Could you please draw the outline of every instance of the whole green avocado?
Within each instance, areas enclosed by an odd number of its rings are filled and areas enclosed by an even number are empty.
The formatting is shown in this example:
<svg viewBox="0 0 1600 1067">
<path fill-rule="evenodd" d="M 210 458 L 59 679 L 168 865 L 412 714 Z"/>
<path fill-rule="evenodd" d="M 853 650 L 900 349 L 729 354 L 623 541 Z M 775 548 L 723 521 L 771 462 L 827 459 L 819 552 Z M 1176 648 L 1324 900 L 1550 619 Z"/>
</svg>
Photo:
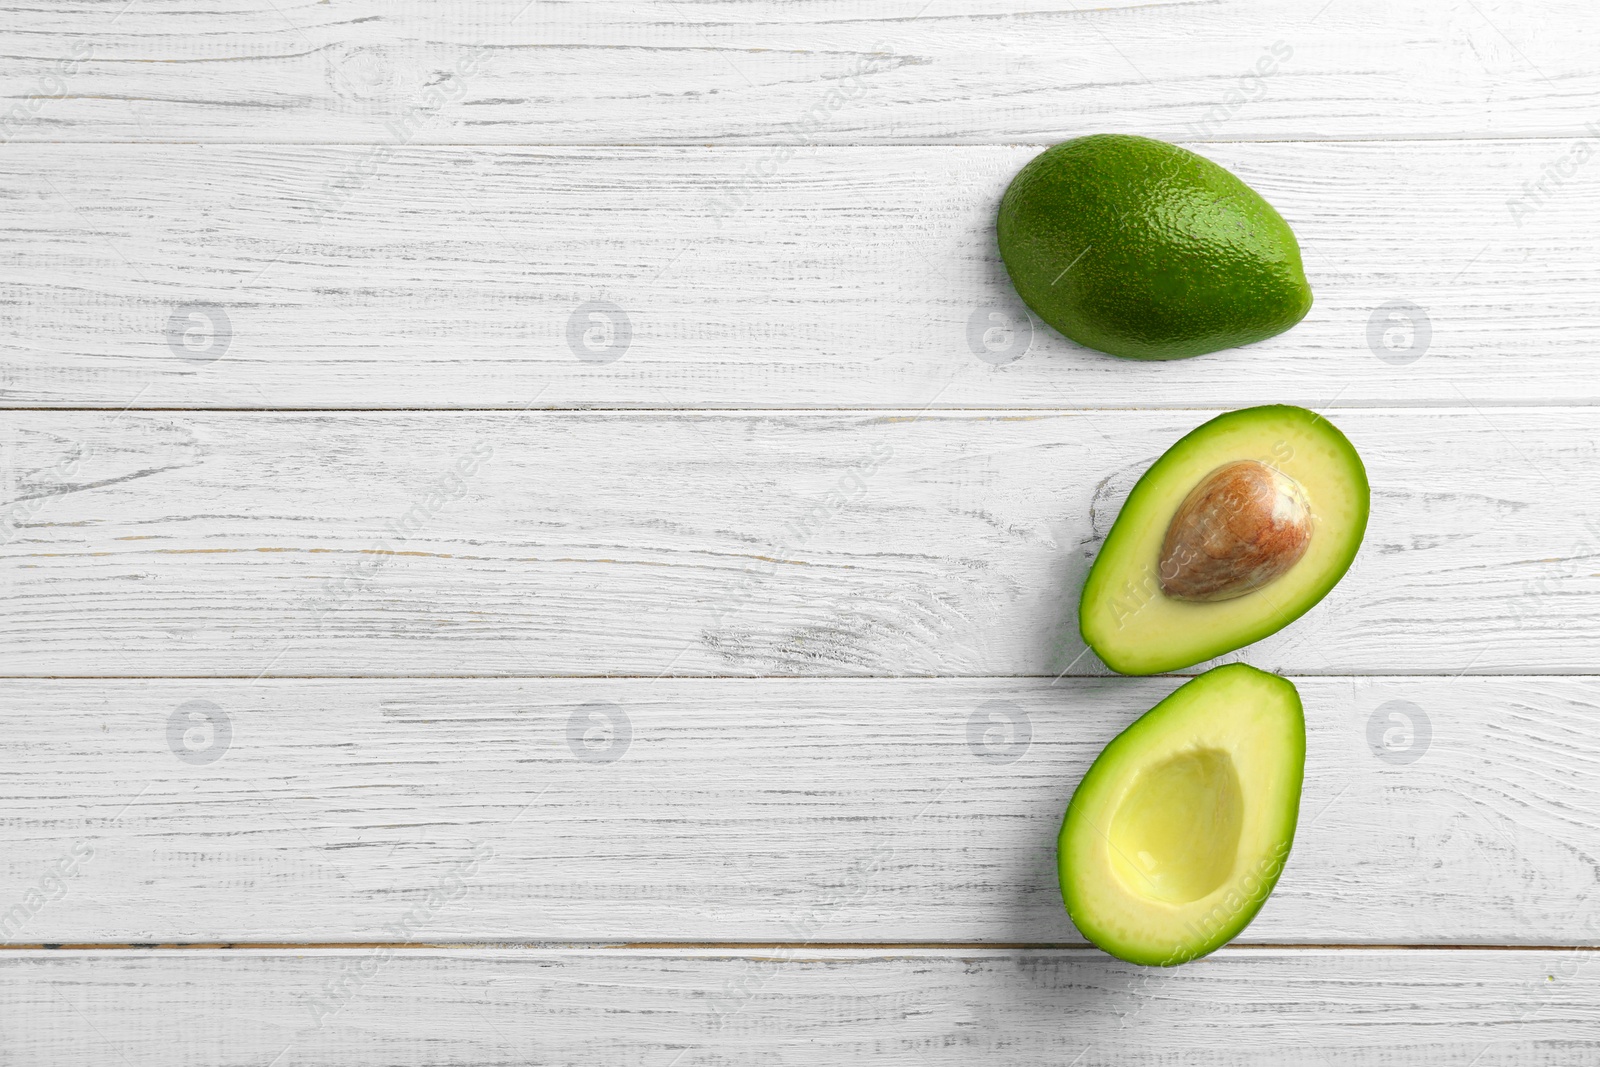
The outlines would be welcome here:
<svg viewBox="0 0 1600 1067">
<path fill-rule="evenodd" d="M 1147 360 L 1181 359 L 1258 341 L 1290 329 L 1306 315 L 1313 303 L 1294 233 L 1273 207 L 1227 169 L 1178 146 L 1138 136 L 1101 134 L 1057 144 L 1030 161 L 1012 181 L 1001 202 L 997 227 L 999 248 L 1011 280 L 1028 307 L 1049 325 L 1082 345 L 1120 357 Z"/>
</svg>

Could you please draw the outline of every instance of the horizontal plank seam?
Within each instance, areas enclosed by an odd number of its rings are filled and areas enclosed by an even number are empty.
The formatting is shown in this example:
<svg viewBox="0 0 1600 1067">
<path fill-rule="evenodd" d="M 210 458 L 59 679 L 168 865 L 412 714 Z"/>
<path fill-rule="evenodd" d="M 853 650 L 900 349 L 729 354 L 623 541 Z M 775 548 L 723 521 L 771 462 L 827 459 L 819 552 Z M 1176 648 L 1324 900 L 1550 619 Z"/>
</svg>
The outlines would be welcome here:
<svg viewBox="0 0 1600 1067">
<path fill-rule="evenodd" d="M 642 942 L 598 941 L 464 941 L 412 942 L 353 941 L 349 942 L 96 942 L 0 944 L 0 951 L 140 951 L 157 952 L 230 951 L 369 950 L 373 949 L 469 951 L 489 949 L 535 951 L 552 950 L 641 951 L 695 950 L 699 951 L 760 952 L 800 950 L 819 951 L 1075 951 L 1098 952 L 1087 943 L 973 942 L 730 942 L 664 941 Z M 1600 952 L 1600 945 L 1321 943 L 1236 943 L 1225 946 L 1232 950 L 1259 951 L 1357 951 L 1388 952 L 1438 951 L 1497 952 Z"/>
<path fill-rule="evenodd" d="M 1230 412 L 1237 408 L 1222 404 L 1169 407 L 928 407 L 897 406 L 869 407 L 764 408 L 747 406 L 659 408 L 635 407 L 530 407 L 516 406 L 485 408 L 429 407 L 385 408 L 218 408 L 107 406 L 79 407 L 10 407 L 0 404 L 0 410 L 11 413 L 61 414 L 71 412 L 98 414 L 145 411 L 202 414 L 230 414 L 266 416 L 282 413 L 334 416 L 412 414 L 460 416 L 479 414 L 519 414 L 537 412 L 568 416 L 608 413 L 628 414 L 683 413 L 732 418 L 781 415 L 853 418 L 867 415 L 905 418 L 907 422 L 973 414 L 978 416 L 1009 415 L 1024 419 L 1095 412 L 1114 412 L 1118 414 L 1192 412 Z M 1469 412 L 1485 406 L 1476 402 L 1425 405 L 1409 400 L 1400 404 L 1375 406 L 1373 410 L 1402 414 L 1408 411 L 1431 413 L 1454 411 Z M 1577 403 L 1565 398 L 1560 402 L 1530 402 L 1513 406 L 1588 415 L 1600 402 Z"/>
<path fill-rule="evenodd" d="M 849 682 L 957 681 L 963 682 L 1069 680 L 1102 680 L 1121 677 L 1133 679 L 1182 679 L 1198 677 L 1204 670 L 1148 675 L 1082 674 L 1024 674 L 1006 675 L 928 674 L 918 675 L 806 674 L 757 675 L 563 674 L 319 674 L 311 675 L 215 674 L 189 675 L 167 674 L 131 675 L 15 675 L 0 673 L 0 682 L 144 682 L 177 681 L 221 682 L 226 681 L 269 682 L 319 681 L 332 682 L 361 681 L 598 681 L 757 682 L 783 681 L 822 684 Z M 1530 670 L 1489 673 L 1450 671 L 1423 674 L 1415 671 L 1371 671 L 1360 673 L 1323 673 L 1301 670 L 1283 672 L 1285 677 L 1313 679 L 1518 679 L 1541 680 L 1559 679 L 1600 680 L 1600 668 L 1588 671 L 1542 671 Z"/>
<path fill-rule="evenodd" d="M 595 681 L 744 682 L 783 681 L 808 683 L 938 681 L 984 682 L 989 681 L 1100 680 L 1122 677 L 1133 679 L 1185 679 L 1199 676 L 1204 670 L 1151 675 L 1069 674 L 968 675 L 964 674 L 909 675 L 815 674 L 752 675 L 568 674 L 326 674 L 304 675 L 222 674 L 185 675 L 167 674 L 131 675 L 15 675 L 0 673 L 0 682 L 75 682 L 244 681 L 258 683 L 308 681 L 331 682 L 366 681 Z M 1314 679 L 1519 679 L 1540 680 L 1559 679 L 1600 680 L 1600 668 L 1588 671 L 1516 671 L 1493 673 L 1450 671 L 1423 673 L 1412 671 L 1372 671 L 1360 673 L 1323 673 L 1301 670 L 1283 672 L 1284 677 Z"/>
<path fill-rule="evenodd" d="M 155 406 L 124 405 L 112 402 L 101 405 L 12 405 L 0 400 L 0 413 L 94 413 L 293 414 L 331 415 L 352 414 L 486 414 L 540 412 L 589 414 L 596 413 L 647 414 L 686 413 L 692 414 L 807 415 L 837 415 L 896 414 L 908 411 L 904 406 L 820 407 L 815 408 L 732 406 L 593 406 L 580 404 L 481 406 L 265 407 Z M 1337 402 L 1316 405 L 1321 411 L 1431 411 L 1485 409 L 1535 409 L 1584 410 L 1600 406 L 1600 398 L 1585 402 L 1564 398 L 1559 402 L 1544 400 L 1477 400 L 1465 405 L 1452 399 L 1432 405 L 1412 399 L 1393 403 L 1378 401 Z M 1115 413 L 1209 411 L 1232 410 L 1218 405 L 1177 405 L 1046 407 L 1006 406 L 934 406 L 923 410 L 923 415 L 954 414 L 1013 414 L 1021 416 L 1099 412 Z"/>
<path fill-rule="evenodd" d="M 579 150 L 688 148 L 700 150 L 794 148 L 1009 148 L 1048 147 L 1058 141 L 967 140 L 909 141 L 892 140 L 872 141 L 783 141 L 759 139 L 722 140 L 687 137 L 680 139 L 638 142 L 525 142 L 491 141 L 412 142 L 402 146 L 408 149 L 472 149 L 493 150 L 534 149 L 575 149 Z M 1555 142 L 1559 143 L 1593 138 L 1586 130 L 1567 133 L 1544 133 L 1529 136 L 1440 134 L 1389 137 L 1263 138 L 1210 139 L 1172 138 L 1172 143 L 1185 145 L 1461 143 L 1465 144 Z M 33 140 L 21 135 L 11 138 L 8 145 L 33 147 L 183 146 L 293 148 L 354 148 L 395 147 L 395 140 L 294 141 L 213 139 L 171 139 Z"/>
</svg>

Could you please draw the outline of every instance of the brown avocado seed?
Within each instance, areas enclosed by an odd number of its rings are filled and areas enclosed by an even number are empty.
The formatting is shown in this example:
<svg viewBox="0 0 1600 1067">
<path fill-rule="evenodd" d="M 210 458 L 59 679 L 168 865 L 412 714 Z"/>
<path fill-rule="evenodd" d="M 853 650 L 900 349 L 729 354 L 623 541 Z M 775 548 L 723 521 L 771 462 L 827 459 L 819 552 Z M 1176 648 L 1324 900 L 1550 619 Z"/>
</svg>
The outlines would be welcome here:
<svg viewBox="0 0 1600 1067">
<path fill-rule="evenodd" d="M 1183 601 L 1214 602 L 1240 597 L 1281 577 L 1303 557 L 1313 533 L 1310 507 L 1303 488 L 1291 477 L 1261 462 L 1245 460 L 1228 463 L 1210 472 L 1184 499 L 1168 527 L 1160 555 L 1159 573 L 1162 590 L 1167 596 Z"/>
</svg>

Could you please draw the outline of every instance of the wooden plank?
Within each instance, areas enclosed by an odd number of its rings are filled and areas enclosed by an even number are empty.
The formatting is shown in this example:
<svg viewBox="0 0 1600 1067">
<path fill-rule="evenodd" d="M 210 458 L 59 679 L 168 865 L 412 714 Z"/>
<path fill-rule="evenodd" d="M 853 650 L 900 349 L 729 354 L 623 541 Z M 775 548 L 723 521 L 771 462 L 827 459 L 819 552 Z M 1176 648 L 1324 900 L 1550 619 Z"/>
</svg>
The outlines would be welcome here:
<svg viewBox="0 0 1600 1067">
<path fill-rule="evenodd" d="M 1042 146 L 823 148 L 796 154 L 766 178 L 763 148 L 409 149 L 13 145 L 0 155 L 1 237 L 9 251 L 0 290 L 5 326 L 0 403 L 27 406 L 318 408 L 729 407 L 1149 407 L 1294 402 L 1309 406 L 1596 403 L 1597 316 L 1589 291 L 1595 263 L 1585 235 L 1600 227 L 1600 167 L 1578 166 L 1571 141 L 1197 145 L 1253 183 L 1294 222 L 1318 301 L 1305 323 L 1262 344 L 1168 365 L 1118 360 L 1079 348 L 1022 310 L 993 249 L 994 208 L 1008 180 Z"/>
<path fill-rule="evenodd" d="M 12 1008 L 0 1022 L 0 1040 L 16 1060 L 45 1067 L 86 1063 L 245 1065 L 384 1065 L 600 1063 L 647 1066 L 772 1063 L 826 1067 L 855 1060 L 887 1065 L 1188 1064 L 1210 1067 L 1296 1063 L 1389 1067 L 1416 1063 L 1588 1065 L 1600 1054 L 1600 966 L 1595 954 L 1519 951 L 1230 951 L 1171 971 L 1132 967 L 1087 951 L 661 950 L 367 951 L 28 952 L 0 954 L 0 994 Z"/>
<path fill-rule="evenodd" d="M 704 142 L 825 143 L 1040 140 L 1105 129 L 1210 139 L 1357 138 L 1575 134 L 1600 108 L 1600 77 L 1591 61 L 1600 21 L 1585 0 L 1546 0 L 1534 19 L 1512 0 L 1413 5 L 1370 0 L 1324 0 L 1144 3 L 1122 0 L 1089 9 L 1064 0 L 977 0 L 959 5 L 897 0 L 863 6 L 842 0 L 796 5 L 773 0 L 681 2 L 495 0 L 445 7 L 416 0 L 195 0 L 83 0 L 65 5 L 6 5 L 0 135 L 21 139 L 507 143 Z"/>
<path fill-rule="evenodd" d="M 1089 562 L 1133 481 L 1159 453 L 1213 412 L 1144 411 L 1030 415 L 731 413 L 12 413 L 0 438 L 5 453 L 0 650 L 10 676 L 287 675 L 1043 675 L 1104 673 L 1076 636 L 1076 599 Z M 1600 672 L 1600 585 L 1596 576 L 1597 422 L 1587 409 L 1345 411 L 1337 419 L 1364 456 L 1377 492 L 1365 547 L 1345 582 L 1303 620 L 1246 651 L 1252 663 L 1291 674 Z"/>
<path fill-rule="evenodd" d="M 7 815 L 0 832 L 0 940 L 11 944 L 169 942 L 712 941 L 1082 943 L 1059 903 L 1054 838 L 1071 791 L 1107 741 L 1174 687 L 1173 679 L 958 680 L 511 680 L 169 681 L 12 681 L 0 686 L 0 786 Z M 1600 944 L 1600 918 L 1585 902 L 1593 886 L 1592 828 L 1600 817 L 1595 678 L 1297 678 L 1308 711 L 1308 768 L 1296 843 L 1282 882 L 1242 939 L 1256 944 Z"/>
</svg>

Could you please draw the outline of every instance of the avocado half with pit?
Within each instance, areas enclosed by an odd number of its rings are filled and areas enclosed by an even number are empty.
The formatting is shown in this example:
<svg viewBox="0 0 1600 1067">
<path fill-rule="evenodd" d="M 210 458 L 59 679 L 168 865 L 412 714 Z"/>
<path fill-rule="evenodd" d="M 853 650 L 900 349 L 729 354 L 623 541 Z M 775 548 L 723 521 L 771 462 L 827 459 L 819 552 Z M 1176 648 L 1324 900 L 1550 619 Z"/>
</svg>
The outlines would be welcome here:
<svg viewBox="0 0 1600 1067">
<path fill-rule="evenodd" d="M 1206 955 L 1231 940 L 1251 921 L 1277 883 L 1292 845 L 1297 823 L 1305 756 L 1304 715 L 1299 695 L 1290 681 L 1241 664 L 1220 666 L 1188 682 L 1134 722 L 1101 752 L 1070 800 L 1058 841 L 1059 878 L 1066 909 L 1082 934 L 1106 952 L 1132 963 L 1171 966 Z"/>
<path fill-rule="evenodd" d="M 1142 675 L 1181 669 L 1261 640 L 1302 616 L 1336 585 L 1354 561 L 1367 525 L 1370 492 L 1364 466 L 1349 440 L 1321 415 L 1299 407 L 1275 405 L 1245 409 L 1221 415 L 1190 432 L 1160 457 L 1133 487 L 1090 570 L 1080 601 L 1079 621 L 1082 638 L 1115 672 Z"/>
</svg>

